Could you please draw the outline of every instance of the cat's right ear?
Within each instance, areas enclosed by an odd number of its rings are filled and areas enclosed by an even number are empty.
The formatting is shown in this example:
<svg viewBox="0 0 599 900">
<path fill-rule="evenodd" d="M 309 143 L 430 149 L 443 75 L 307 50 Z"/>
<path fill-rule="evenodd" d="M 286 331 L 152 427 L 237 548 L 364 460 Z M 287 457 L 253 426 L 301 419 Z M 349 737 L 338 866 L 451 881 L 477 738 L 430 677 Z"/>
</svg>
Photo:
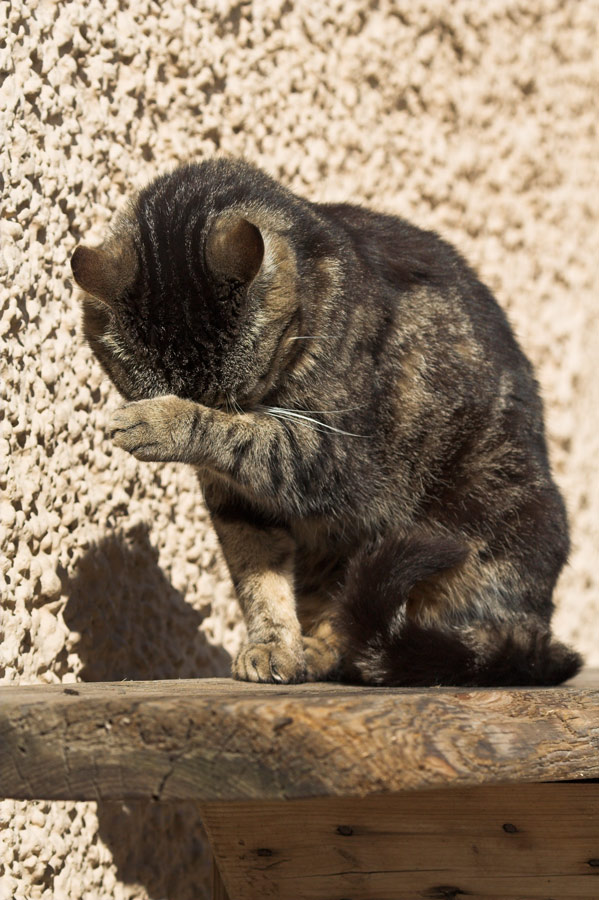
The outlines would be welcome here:
<svg viewBox="0 0 599 900">
<path fill-rule="evenodd" d="M 253 223 L 238 215 L 223 214 L 213 225 L 207 239 L 206 248 L 206 261 L 211 272 L 219 278 L 238 281 L 248 285 L 258 274 L 264 258 L 264 242 L 260 231 Z"/>
<path fill-rule="evenodd" d="M 112 305 L 130 284 L 133 279 L 134 272 L 129 252 L 116 252 L 101 247 L 97 248 L 91 248 L 82 245 L 76 248 L 71 259 L 71 268 L 75 281 L 84 291 L 108 305 Z"/>
</svg>

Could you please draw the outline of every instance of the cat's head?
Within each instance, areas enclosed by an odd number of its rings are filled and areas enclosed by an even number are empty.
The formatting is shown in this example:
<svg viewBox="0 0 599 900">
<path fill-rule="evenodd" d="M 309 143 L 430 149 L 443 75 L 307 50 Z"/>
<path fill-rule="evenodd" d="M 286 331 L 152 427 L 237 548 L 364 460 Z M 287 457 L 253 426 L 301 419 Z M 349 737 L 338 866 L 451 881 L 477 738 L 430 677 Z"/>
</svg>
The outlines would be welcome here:
<svg viewBox="0 0 599 900">
<path fill-rule="evenodd" d="M 262 189 L 260 202 L 256 202 L 256 180 L 264 179 L 263 188 L 274 191 L 275 182 L 253 168 L 223 163 L 187 166 L 159 178 L 141 191 L 116 221 L 107 239 L 97 248 L 78 246 L 70 260 L 75 281 L 83 290 L 84 334 L 102 365 L 124 397 L 132 400 L 171 393 L 216 407 L 230 400 L 246 408 L 261 399 L 272 387 L 295 346 L 290 339 L 299 332 L 301 316 L 297 264 L 284 207 L 288 194 L 280 189 L 283 201 L 277 203 Z M 243 186 L 254 179 L 253 191 Z"/>
</svg>

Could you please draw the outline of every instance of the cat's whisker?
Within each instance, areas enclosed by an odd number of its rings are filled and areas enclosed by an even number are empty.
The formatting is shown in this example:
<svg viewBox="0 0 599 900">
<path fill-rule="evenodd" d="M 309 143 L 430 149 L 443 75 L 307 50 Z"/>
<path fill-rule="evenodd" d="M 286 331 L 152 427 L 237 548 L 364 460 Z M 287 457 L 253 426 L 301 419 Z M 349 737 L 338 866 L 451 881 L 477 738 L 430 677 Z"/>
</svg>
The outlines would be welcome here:
<svg viewBox="0 0 599 900">
<path fill-rule="evenodd" d="M 244 411 L 240 406 L 235 397 L 229 394 L 225 394 L 225 404 L 227 413 L 231 414 L 235 414 L 242 415 Z"/>
<path fill-rule="evenodd" d="M 286 410 L 284 411 L 295 412 L 308 415 L 313 414 L 333 414 L 351 412 L 357 411 L 364 408 L 363 406 L 358 406 L 354 407 L 338 409 L 333 409 L 311 410 L 301 409 Z"/>
<path fill-rule="evenodd" d="M 274 418 L 282 422 L 288 430 L 288 422 L 292 421 L 291 417 L 273 412 L 269 409 L 265 408 L 261 408 L 259 411 L 270 417 Z M 313 431 L 322 431 L 322 429 L 316 427 L 308 422 L 299 421 L 296 423 Z"/>
<path fill-rule="evenodd" d="M 286 421 L 285 422 L 285 417 L 274 414 L 265 410 L 261 410 L 263 413 L 282 422 L 286 430 L 289 432 L 289 427 Z M 309 426 L 305 426 L 311 428 L 311 430 L 316 430 Z"/>
<path fill-rule="evenodd" d="M 316 430 L 323 430 L 323 429 L 347 436 L 360 437 L 366 437 L 369 435 L 348 432 L 296 411 L 277 407 L 261 407 L 261 410 L 268 412 L 276 416 L 298 421 L 311 423 L 313 426 L 317 426 Z"/>
<path fill-rule="evenodd" d="M 289 341 L 304 340 L 316 340 L 325 338 L 331 335 L 323 334 L 325 335 L 303 335 L 291 337 L 288 339 Z"/>
<path fill-rule="evenodd" d="M 324 429 L 344 435 L 348 436 L 361 437 L 366 436 L 356 433 L 351 433 L 313 418 L 310 416 L 291 410 L 283 410 L 284 414 L 290 418 L 298 420 L 304 420 L 313 423 L 318 426 L 319 426 L 317 430 L 322 430 Z"/>
</svg>

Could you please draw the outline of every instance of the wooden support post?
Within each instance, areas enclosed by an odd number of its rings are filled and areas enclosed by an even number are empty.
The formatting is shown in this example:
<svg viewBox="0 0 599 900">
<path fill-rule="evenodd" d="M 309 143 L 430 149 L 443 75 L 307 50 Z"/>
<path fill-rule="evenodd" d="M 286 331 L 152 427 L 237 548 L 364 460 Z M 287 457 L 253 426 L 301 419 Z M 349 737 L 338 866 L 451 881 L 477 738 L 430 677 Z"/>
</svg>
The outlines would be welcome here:
<svg viewBox="0 0 599 900">
<path fill-rule="evenodd" d="M 212 900 L 229 900 L 229 896 L 227 892 L 215 859 L 213 856 L 212 863 Z"/>
<path fill-rule="evenodd" d="M 599 783 L 549 783 L 437 790 L 381 795 L 358 799 L 329 798 L 312 800 L 209 803 L 202 806 L 202 815 L 220 871 L 225 875 L 233 900 L 330 900 L 334 898 L 403 900 L 595 900 L 599 895 Z"/>
</svg>

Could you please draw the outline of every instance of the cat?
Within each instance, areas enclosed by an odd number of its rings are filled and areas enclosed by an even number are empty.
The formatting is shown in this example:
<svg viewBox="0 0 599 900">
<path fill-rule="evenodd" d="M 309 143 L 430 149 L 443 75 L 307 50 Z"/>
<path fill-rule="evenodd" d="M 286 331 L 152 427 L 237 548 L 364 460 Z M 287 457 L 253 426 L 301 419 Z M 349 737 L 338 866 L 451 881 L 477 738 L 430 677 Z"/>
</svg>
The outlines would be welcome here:
<svg viewBox="0 0 599 900">
<path fill-rule="evenodd" d="M 140 460 L 193 464 L 245 618 L 248 638 L 231 667 L 235 678 L 257 682 L 288 683 L 328 679 L 391 686 L 556 684 L 576 674 L 582 659 L 551 635 L 552 591 L 570 549 L 565 507 L 550 473 L 539 394 L 531 366 L 518 345 L 503 311 L 456 250 L 433 232 L 356 205 L 308 202 L 243 160 L 217 159 L 182 166 L 153 180 L 118 216 L 101 247 L 78 246 L 72 257 L 73 277 L 83 291 L 83 332 L 92 350 L 126 402 L 111 418 L 114 443 Z"/>
</svg>

